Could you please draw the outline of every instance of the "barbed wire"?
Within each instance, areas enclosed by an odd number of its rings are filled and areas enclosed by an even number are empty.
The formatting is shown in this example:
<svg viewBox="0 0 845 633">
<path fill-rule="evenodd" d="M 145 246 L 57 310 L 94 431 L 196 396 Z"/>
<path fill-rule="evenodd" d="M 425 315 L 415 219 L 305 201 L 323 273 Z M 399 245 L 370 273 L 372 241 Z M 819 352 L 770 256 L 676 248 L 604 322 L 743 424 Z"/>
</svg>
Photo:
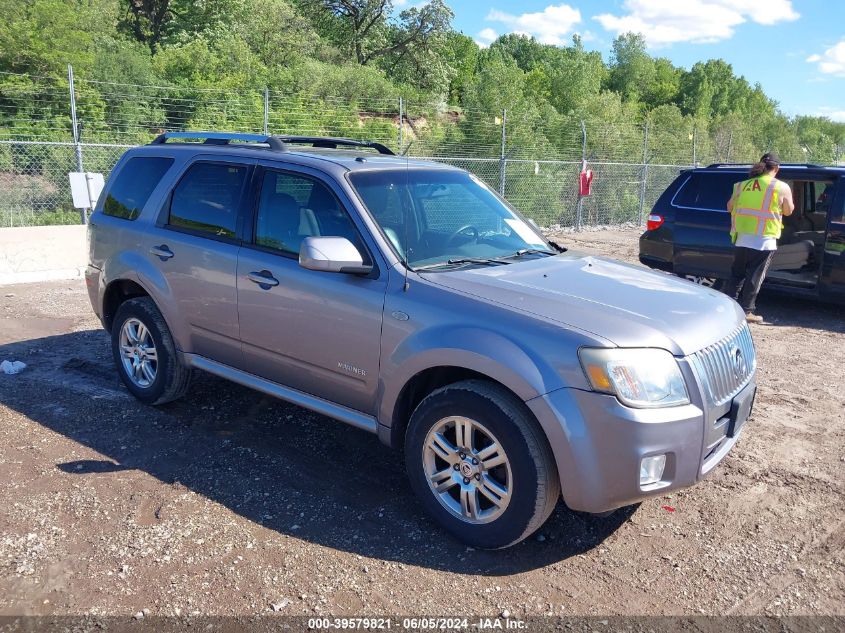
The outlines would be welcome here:
<svg viewBox="0 0 845 633">
<path fill-rule="evenodd" d="M 680 170 L 696 164 L 751 161 L 756 147 L 742 131 L 719 127 L 713 134 L 687 122 L 668 127 L 628 120 L 616 121 L 512 111 L 494 112 L 389 96 L 329 96 L 264 89 L 248 91 L 173 85 L 149 85 L 76 78 L 72 95 L 68 78 L 0 72 L 0 226 L 77 221 L 79 216 L 71 206 L 66 173 L 82 169 L 107 173 L 127 147 L 145 143 L 164 131 L 199 130 L 318 136 L 342 136 L 381 142 L 399 153 L 454 165 L 472 172 L 500 191 L 518 208 L 544 226 L 574 224 L 578 196 L 577 179 L 584 158 L 595 170 L 594 194 L 582 204 L 584 225 L 640 222 L 654 201 Z M 79 146 L 75 145 L 71 101 L 75 101 Z M 810 158 L 786 155 L 785 160 Z"/>
</svg>

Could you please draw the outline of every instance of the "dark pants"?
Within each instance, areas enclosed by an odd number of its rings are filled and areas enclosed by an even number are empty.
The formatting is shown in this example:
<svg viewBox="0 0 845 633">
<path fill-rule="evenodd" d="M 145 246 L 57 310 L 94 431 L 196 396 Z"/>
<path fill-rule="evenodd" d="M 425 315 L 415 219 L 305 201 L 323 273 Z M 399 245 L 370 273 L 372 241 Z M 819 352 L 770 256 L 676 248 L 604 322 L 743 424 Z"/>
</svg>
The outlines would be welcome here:
<svg viewBox="0 0 845 633">
<path fill-rule="evenodd" d="M 756 305 L 756 299 L 770 264 L 774 251 L 764 251 L 743 247 L 735 247 L 733 264 L 731 273 L 732 277 L 724 282 L 722 289 L 724 293 L 739 301 L 742 308 L 747 312 L 754 312 Z"/>
</svg>

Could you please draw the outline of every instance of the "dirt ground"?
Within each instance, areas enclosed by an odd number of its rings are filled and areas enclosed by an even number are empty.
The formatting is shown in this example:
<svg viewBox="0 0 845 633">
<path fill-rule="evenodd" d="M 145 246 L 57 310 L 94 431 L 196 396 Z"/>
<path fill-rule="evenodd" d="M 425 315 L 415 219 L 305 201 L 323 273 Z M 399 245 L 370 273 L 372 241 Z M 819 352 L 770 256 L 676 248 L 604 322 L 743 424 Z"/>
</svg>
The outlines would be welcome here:
<svg viewBox="0 0 845 633">
<path fill-rule="evenodd" d="M 121 386 L 112 365 L 108 339 L 91 312 L 82 281 L 0 287 L 0 360 L 21 360 L 29 365 L 21 375 L 0 375 L 0 615 L 29 614 L 156 615 L 192 614 L 391 615 L 499 614 L 507 610 L 512 616 L 648 614 L 845 614 L 845 310 L 765 295 L 759 308 L 770 324 L 751 326 L 760 361 L 759 391 L 752 419 L 734 450 L 702 484 L 599 518 L 574 514 L 561 505 L 538 535 L 501 553 L 474 551 L 453 540 L 429 521 L 413 498 L 397 457 L 369 434 L 204 374 L 198 374 L 187 398 L 157 409 L 140 405 Z M 562 244 L 635 262 L 637 231 L 597 231 L 559 236 Z"/>
</svg>

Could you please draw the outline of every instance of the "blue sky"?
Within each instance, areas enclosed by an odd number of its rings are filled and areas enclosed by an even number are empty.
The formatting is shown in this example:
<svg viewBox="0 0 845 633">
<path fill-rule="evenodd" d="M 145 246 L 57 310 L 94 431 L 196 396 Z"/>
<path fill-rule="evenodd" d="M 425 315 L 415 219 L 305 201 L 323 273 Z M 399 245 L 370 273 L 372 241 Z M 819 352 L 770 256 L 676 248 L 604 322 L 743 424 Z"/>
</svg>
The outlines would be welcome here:
<svg viewBox="0 0 845 633">
<path fill-rule="evenodd" d="M 845 122 L 845 2 L 837 0 L 569 0 L 562 2 L 543 0 L 447 0 L 455 14 L 454 27 L 485 45 L 498 35 L 510 32 L 530 33 L 545 43 L 568 44 L 574 32 L 581 34 L 588 48 L 600 51 L 607 60 L 613 38 L 620 32 L 631 30 L 643 32 L 653 55 L 667 57 L 677 65 L 688 68 L 698 61 L 721 57 L 753 84 L 759 82 L 768 95 L 778 101 L 783 112 L 791 116 L 799 114 L 822 115 Z"/>
</svg>

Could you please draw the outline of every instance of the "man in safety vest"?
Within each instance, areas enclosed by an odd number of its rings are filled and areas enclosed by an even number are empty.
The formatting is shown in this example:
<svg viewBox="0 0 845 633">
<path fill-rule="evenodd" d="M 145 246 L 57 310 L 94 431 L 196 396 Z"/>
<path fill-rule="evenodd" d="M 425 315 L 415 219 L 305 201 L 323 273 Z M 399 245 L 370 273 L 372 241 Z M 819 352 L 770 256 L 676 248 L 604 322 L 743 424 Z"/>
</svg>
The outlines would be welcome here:
<svg viewBox="0 0 845 633">
<path fill-rule="evenodd" d="M 775 178 L 781 164 L 776 153 L 766 153 L 751 169 L 749 179 L 738 183 L 734 186 L 733 194 L 727 204 L 727 208 L 731 215 L 731 238 L 735 245 L 734 259 L 731 275 L 722 288 L 725 293 L 738 300 L 746 315 L 748 323 L 761 323 L 763 318 L 755 314 L 756 299 L 765 276 L 782 230 L 782 217 L 791 215 L 794 207 L 791 188 L 786 183 Z"/>
</svg>

